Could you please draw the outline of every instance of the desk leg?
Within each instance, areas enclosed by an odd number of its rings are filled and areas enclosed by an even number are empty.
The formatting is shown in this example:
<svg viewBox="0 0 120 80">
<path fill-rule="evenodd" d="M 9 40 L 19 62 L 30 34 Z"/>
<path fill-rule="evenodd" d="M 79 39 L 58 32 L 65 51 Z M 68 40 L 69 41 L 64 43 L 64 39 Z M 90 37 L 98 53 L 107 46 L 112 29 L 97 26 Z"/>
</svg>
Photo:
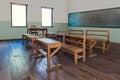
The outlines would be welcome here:
<svg viewBox="0 0 120 80">
<path fill-rule="evenodd" d="M 46 71 L 48 72 L 49 71 L 51 66 L 50 63 L 50 57 L 51 59 L 50 54 L 50 47 L 48 45 L 47 52 L 48 50 L 47 55 L 47 67 Z"/>
<path fill-rule="evenodd" d="M 34 41 L 34 39 L 31 39 L 32 44 L 31 42 L 31 44 L 32 52 L 30 56 L 30 60 L 32 56 L 35 55 L 34 50 L 35 46 Z"/>
<path fill-rule="evenodd" d="M 49 50 L 51 50 L 49 46 L 48 45 L 48 49 L 46 50 L 48 50 L 47 57 L 47 67 L 46 71 L 49 72 L 54 70 L 62 66 L 61 64 L 56 64 L 52 59 L 52 58 L 56 52 L 61 48 L 59 47 L 55 49 L 57 50 L 54 50 L 51 54 L 51 51 Z M 55 65 L 53 66 L 52 67 L 50 63 L 51 59 Z"/>
<path fill-rule="evenodd" d="M 25 41 L 26 37 L 27 36 L 22 35 L 22 44 L 24 47 L 26 43 L 26 39 Z"/>
<path fill-rule="evenodd" d="M 31 42 L 32 46 L 31 44 L 32 50 L 32 54 L 34 54 L 34 49 L 33 38 L 32 40 L 32 44 Z"/>
<path fill-rule="evenodd" d="M 95 53 L 94 53 L 93 49 L 96 43 L 96 41 L 90 41 L 89 44 L 89 53 L 90 53 L 89 57 L 94 57 L 98 55 Z"/>
<path fill-rule="evenodd" d="M 22 35 L 22 45 L 24 45 L 24 35 Z"/>
</svg>

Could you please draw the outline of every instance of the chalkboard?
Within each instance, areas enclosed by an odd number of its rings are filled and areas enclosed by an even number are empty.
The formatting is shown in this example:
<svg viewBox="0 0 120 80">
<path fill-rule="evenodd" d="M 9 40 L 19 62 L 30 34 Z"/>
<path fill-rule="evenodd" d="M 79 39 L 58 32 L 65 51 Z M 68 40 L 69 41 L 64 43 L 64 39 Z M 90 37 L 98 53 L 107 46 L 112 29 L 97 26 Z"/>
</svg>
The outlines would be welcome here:
<svg viewBox="0 0 120 80">
<path fill-rule="evenodd" d="M 80 12 L 68 13 L 68 26 L 73 27 L 105 27 L 116 28 L 120 28 L 120 7 L 116 7 L 118 8 L 112 8 L 106 9 L 96 10 L 90 11 Z"/>
</svg>

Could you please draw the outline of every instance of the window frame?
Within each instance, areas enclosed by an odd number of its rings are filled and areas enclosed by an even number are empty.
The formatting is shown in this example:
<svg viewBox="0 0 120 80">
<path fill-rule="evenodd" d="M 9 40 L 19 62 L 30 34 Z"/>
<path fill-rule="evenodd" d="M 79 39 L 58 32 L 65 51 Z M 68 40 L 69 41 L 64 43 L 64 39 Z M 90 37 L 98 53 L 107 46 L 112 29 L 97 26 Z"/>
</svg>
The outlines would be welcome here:
<svg viewBox="0 0 120 80">
<path fill-rule="evenodd" d="M 53 12 L 54 8 L 50 7 L 45 7 L 41 6 L 41 17 L 42 17 L 42 8 L 51 9 L 51 26 L 43 26 L 42 24 L 42 20 L 41 22 L 41 26 L 44 27 L 49 28 L 54 26 L 53 21 Z M 42 19 L 42 18 L 41 18 L 41 19 Z"/>
<path fill-rule="evenodd" d="M 24 28 L 28 27 L 28 24 L 27 21 L 28 23 L 27 18 L 27 7 L 28 5 L 27 4 L 15 3 L 9 3 L 11 4 L 11 27 L 14 28 Z M 12 15 L 12 6 L 13 4 L 18 5 L 22 5 L 26 6 L 26 15 L 25 13 L 26 17 L 26 25 L 24 26 L 13 26 L 12 23 L 13 20 L 12 19 L 13 18 Z"/>
</svg>

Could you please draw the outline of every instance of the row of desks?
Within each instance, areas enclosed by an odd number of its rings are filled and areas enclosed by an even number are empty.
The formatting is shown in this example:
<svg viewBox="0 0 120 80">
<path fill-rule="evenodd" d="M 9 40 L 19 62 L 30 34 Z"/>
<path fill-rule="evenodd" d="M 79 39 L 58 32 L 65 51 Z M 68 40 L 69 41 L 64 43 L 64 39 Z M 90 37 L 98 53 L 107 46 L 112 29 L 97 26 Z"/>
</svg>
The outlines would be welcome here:
<svg viewBox="0 0 120 80">
<path fill-rule="evenodd" d="M 31 47 L 32 51 L 31 58 L 34 54 L 35 55 L 35 59 L 39 58 L 40 56 L 40 58 L 45 57 L 47 57 L 47 66 L 46 71 L 50 71 L 54 69 L 54 68 L 61 67 L 61 64 L 56 64 L 55 62 L 55 66 L 51 66 L 50 61 L 51 61 L 53 56 L 60 50 L 61 46 L 61 42 L 48 38 L 42 38 L 39 36 L 33 36 L 29 34 L 23 34 L 22 37 L 22 42 L 24 46 L 25 44 L 27 49 L 29 46 L 28 45 L 29 41 L 31 43 Z M 89 56 L 91 57 L 96 56 L 96 55 L 93 50 L 95 43 L 96 45 L 96 40 L 95 39 L 87 38 L 86 37 L 89 51 Z M 62 37 L 64 35 L 57 35 L 58 37 Z M 46 51 L 44 50 L 46 47 Z M 40 55 L 39 57 L 39 53 L 41 53 Z M 52 53 L 51 51 L 52 49 Z"/>
<path fill-rule="evenodd" d="M 56 64 L 55 62 L 55 66 L 51 66 L 50 61 L 52 60 L 53 62 L 52 58 L 58 51 L 61 47 L 61 42 L 59 42 L 55 40 L 48 38 L 42 38 L 39 36 L 32 36 L 28 34 L 23 34 L 22 37 L 23 42 L 22 40 L 22 42 L 24 46 L 26 41 L 26 48 L 28 45 L 29 40 L 31 43 L 32 52 L 31 56 L 35 55 L 35 59 L 39 58 L 40 57 L 40 58 L 45 57 L 47 57 L 47 66 L 46 71 L 48 72 L 58 67 L 61 67 L 61 64 Z M 39 53 L 41 53 L 41 54 L 39 57 Z M 46 51 L 43 49 L 46 48 Z M 34 51 L 35 48 L 35 53 Z M 53 49 L 54 49 L 53 51 L 52 49 Z M 52 51 L 51 53 L 51 49 Z"/>
</svg>

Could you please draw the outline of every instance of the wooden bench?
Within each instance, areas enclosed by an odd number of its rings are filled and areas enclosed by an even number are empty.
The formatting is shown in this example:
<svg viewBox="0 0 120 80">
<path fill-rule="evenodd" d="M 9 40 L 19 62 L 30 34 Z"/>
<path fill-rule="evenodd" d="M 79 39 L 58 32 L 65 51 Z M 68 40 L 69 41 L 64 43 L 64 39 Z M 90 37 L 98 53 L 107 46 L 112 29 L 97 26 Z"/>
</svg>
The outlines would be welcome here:
<svg viewBox="0 0 120 80">
<path fill-rule="evenodd" d="M 83 35 L 84 33 L 84 31 L 82 30 L 69 30 L 69 34 L 78 34 Z"/>
<path fill-rule="evenodd" d="M 58 30 L 56 36 L 57 36 L 57 40 L 61 42 L 63 42 L 63 35 L 68 33 L 68 32 L 64 30 L 65 31 L 60 30 L 62 31 Z"/>
<path fill-rule="evenodd" d="M 50 38 L 56 40 L 57 40 L 57 36 L 54 34 L 50 34 L 48 32 L 45 36 L 46 38 Z"/>
<path fill-rule="evenodd" d="M 62 31 L 59 30 L 58 29 L 57 34 L 67 34 L 69 32 L 65 31 L 60 30 Z"/>
<path fill-rule="evenodd" d="M 71 53 L 73 56 L 74 54 L 74 63 L 77 64 L 78 60 L 78 59 L 82 58 L 84 62 L 86 58 L 86 51 L 85 53 L 86 49 L 85 51 L 86 46 L 85 48 L 86 42 L 86 41 L 85 37 L 80 35 L 74 34 L 65 34 L 63 35 L 63 39 L 62 48 L 61 49 L 66 52 Z"/>
<path fill-rule="evenodd" d="M 108 30 L 86 30 L 86 37 L 90 38 L 94 38 L 98 41 L 97 42 L 95 46 L 95 48 L 98 48 L 103 50 L 103 53 L 108 52 L 109 52 L 110 40 L 110 34 Z"/>
</svg>

